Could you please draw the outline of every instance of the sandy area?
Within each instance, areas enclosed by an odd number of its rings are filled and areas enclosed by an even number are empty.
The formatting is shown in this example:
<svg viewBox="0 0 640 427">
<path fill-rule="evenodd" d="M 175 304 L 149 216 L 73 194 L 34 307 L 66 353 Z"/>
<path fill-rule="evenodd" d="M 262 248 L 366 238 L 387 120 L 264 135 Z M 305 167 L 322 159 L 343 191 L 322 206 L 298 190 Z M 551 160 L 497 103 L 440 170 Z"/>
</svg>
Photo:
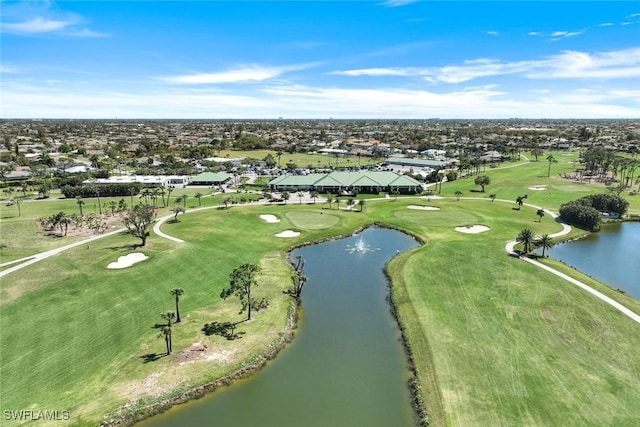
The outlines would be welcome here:
<svg viewBox="0 0 640 427">
<path fill-rule="evenodd" d="M 475 234 L 484 232 L 490 230 L 490 228 L 486 226 L 482 225 L 473 225 L 475 226 L 467 227 L 455 227 L 455 230 L 459 232 L 470 234 Z"/>
<path fill-rule="evenodd" d="M 410 205 L 406 207 L 410 209 L 421 210 L 440 210 L 440 208 L 436 207 L 426 206 Z"/>
<path fill-rule="evenodd" d="M 274 215 L 267 214 L 264 214 L 260 215 L 260 218 L 268 223 L 277 223 L 281 220 Z"/>
<path fill-rule="evenodd" d="M 106 267 L 109 269 L 120 269 L 129 267 L 136 263 L 144 260 L 148 258 L 147 256 L 140 252 L 136 252 L 124 256 L 120 256 L 116 262 L 111 263 Z"/>
<path fill-rule="evenodd" d="M 298 232 L 290 230 L 286 230 L 282 232 L 274 235 L 277 237 L 281 237 L 285 238 L 296 237 L 300 235 L 300 232 Z"/>
<path fill-rule="evenodd" d="M 530 190 L 536 191 L 547 190 L 547 186 L 545 185 L 534 185 L 536 186 L 531 186 L 527 188 Z"/>
</svg>

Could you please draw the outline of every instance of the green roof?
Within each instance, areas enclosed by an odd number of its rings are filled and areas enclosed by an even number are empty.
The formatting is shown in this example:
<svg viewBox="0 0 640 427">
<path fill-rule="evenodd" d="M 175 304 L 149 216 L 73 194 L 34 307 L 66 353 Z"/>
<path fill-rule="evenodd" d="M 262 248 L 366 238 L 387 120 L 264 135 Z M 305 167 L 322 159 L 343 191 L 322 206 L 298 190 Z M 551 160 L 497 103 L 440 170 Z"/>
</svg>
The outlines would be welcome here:
<svg viewBox="0 0 640 427">
<path fill-rule="evenodd" d="M 288 186 L 305 186 L 328 187 L 348 187 L 352 186 L 361 187 L 372 187 L 377 186 L 384 187 L 395 186 L 410 187 L 421 186 L 420 182 L 406 175 L 400 175 L 394 172 L 384 171 L 364 171 L 362 172 L 333 172 L 329 174 L 291 175 L 284 175 L 275 178 L 268 183 L 269 185 Z"/>
<path fill-rule="evenodd" d="M 231 178 L 233 176 L 225 172 L 220 172 L 216 173 L 210 172 L 204 172 L 192 177 L 191 178 L 191 182 L 223 182 Z"/>
</svg>

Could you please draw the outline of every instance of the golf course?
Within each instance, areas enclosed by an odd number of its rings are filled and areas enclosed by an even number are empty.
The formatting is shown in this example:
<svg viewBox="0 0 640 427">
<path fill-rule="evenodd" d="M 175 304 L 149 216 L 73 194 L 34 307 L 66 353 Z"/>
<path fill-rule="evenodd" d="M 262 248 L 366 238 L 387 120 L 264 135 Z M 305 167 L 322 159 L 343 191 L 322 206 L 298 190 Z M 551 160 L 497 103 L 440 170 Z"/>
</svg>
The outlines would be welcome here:
<svg viewBox="0 0 640 427">
<path fill-rule="evenodd" d="M 511 167 L 485 168 L 491 181 L 482 193 L 472 176 L 445 183 L 431 195 L 388 197 L 357 196 L 366 202 L 349 210 L 347 203 L 299 202 L 297 196 L 278 204 L 255 201 L 224 206 L 221 195 L 199 189 L 177 189 L 171 197 L 185 196 L 185 212 L 174 216 L 171 203 L 156 210 L 158 234 L 152 230 L 145 246 L 137 247 L 141 240 L 123 231 L 86 243 L 87 235 L 54 236 L 40 229 L 36 219 L 61 211 L 77 213 L 76 199 L 66 200 L 53 191 L 49 200 L 24 200 L 20 207 L 0 205 L 0 275 L 15 265 L 13 261 L 72 244 L 79 244 L 0 277 L 0 425 L 14 426 L 34 423 L 11 415 L 13 411 L 66 411 L 64 419 L 39 421 L 37 425 L 93 426 L 114 421 L 132 423 L 165 407 L 158 402 L 179 401 L 224 377 L 249 376 L 295 337 L 295 322 L 304 322 L 304 291 L 299 305 L 285 292 L 291 288 L 293 267 L 287 254 L 294 248 L 355 233 L 374 224 L 403 231 L 423 243 L 419 247 L 399 254 L 385 266 L 391 282 L 391 298 L 413 363 L 415 400 L 427 414 L 423 421 L 435 426 L 504 425 L 633 426 L 640 418 L 640 324 L 607 303 L 566 280 L 506 252 L 505 245 L 527 227 L 538 235 L 559 233 L 564 227 L 550 215 L 538 216 L 538 208 L 557 213 L 561 204 L 586 195 L 607 192 L 602 184 L 578 182 L 560 177 L 575 170 L 578 152 L 556 152 L 557 163 L 518 161 Z M 269 301 L 267 307 L 254 312 L 248 322 L 236 298 L 220 298 L 235 268 L 247 263 L 259 266 L 251 296 Z M 640 302 L 556 260 L 537 258 L 541 262 L 576 279 L 640 315 Z M 167 356 L 158 325 L 164 322 L 160 314 L 175 310 L 176 302 L 171 290 L 182 288 L 179 304 L 181 321 L 172 325 L 172 353 Z M 640 216 L 640 196 L 624 192 L 630 215 Z M 118 214 L 106 213 L 109 233 L 125 227 Z M 578 238 L 586 232 L 574 227 L 555 242 Z M 525 194 L 526 202 L 519 210 L 514 200 Z M 85 210 L 93 212 L 96 202 L 88 198 Z M 258 194 L 237 194 L 252 200 L 260 199 Z"/>
</svg>

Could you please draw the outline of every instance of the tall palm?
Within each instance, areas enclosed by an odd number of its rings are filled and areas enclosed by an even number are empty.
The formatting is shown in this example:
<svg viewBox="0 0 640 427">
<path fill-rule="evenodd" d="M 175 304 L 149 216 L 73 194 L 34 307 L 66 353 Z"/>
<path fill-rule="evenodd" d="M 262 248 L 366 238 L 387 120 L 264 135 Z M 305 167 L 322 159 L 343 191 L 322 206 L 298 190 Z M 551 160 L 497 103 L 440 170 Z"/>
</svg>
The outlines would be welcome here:
<svg viewBox="0 0 640 427">
<path fill-rule="evenodd" d="M 551 164 L 557 162 L 554 156 L 552 155 L 550 155 L 546 158 L 549 163 L 548 168 L 548 177 L 550 177 L 550 174 Z"/>
<path fill-rule="evenodd" d="M 456 196 L 456 200 L 458 201 L 460 200 L 460 196 L 463 194 L 462 191 L 458 190 L 454 193 Z"/>
<path fill-rule="evenodd" d="M 170 294 L 174 296 L 175 296 L 176 316 L 176 323 L 180 323 L 181 319 L 179 309 L 179 298 L 184 294 L 184 290 L 181 288 L 175 288 L 170 290 Z"/>
<path fill-rule="evenodd" d="M 365 200 L 363 199 L 359 201 L 360 208 L 359 209 L 360 212 L 363 212 L 363 209 L 365 204 Z"/>
<path fill-rule="evenodd" d="M 542 248 L 542 257 L 546 256 L 545 255 L 545 250 L 548 249 L 552 248 L 555 244 L 552 239 L 548 234 L 545 234 L 540 236 L 535 239 L 534 244 L 537 248 L 538 247 Z"/>
<path fill-rule="evenodd" d="M 539 217 L 538 222 L 541 222 L 542 217 L 545 215 L 545 212 L 543 208 L 539 208 L 536 213 L 538 217 Z"/>
<path fill-rule="evenodd" d="M 524 245 L 523 252 L 525 254 L 529 252 L 531 248 L 534 243 L 535 237 L 533 230 L 527 228 L 521 231 L 516 238 L 516 242 L 521 243 Z"/>
<path fill-rule="evenodd" d="M 313 200 L 315 205 L 316 202 L 316 200 L 319 196 L 319 193 L 315 190 L 310 192 L 310 196 Z"/>
<path fill-rule="evenodd" d="M 203 196 L 204 195 L 200 192 L 197 192 L 195 195 L 195 196 L 198 200 L 198 206 L 201 207 L 201 199 Z"/>
<path fill-rule="evenodd" d="M 83 206 L 85 203 L 80 195 L 76 197 L 80 213 L 80 216 L 83 216 Z"/>
<path fill-rule="evenodd" d="M 160 327 L 160 332 L 158 333 L 158 337 L 160 338 L 164 338 L 165 340 L 166 350 L 166 354 L 169 355 L 171 354 L 172 346 L 171 331 L 171 327 L 169 326 L 164 325 Z"/>
</svg>

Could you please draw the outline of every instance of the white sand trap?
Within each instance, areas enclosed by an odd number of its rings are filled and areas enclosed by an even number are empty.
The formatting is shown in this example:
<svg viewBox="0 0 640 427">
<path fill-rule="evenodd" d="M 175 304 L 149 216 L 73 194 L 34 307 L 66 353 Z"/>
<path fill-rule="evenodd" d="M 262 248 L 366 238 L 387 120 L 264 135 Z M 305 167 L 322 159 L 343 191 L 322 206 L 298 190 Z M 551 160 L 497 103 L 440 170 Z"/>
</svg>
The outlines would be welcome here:
<svg viewBox="0 0 640 427">
<path fill-rule="evenodd" d="M 482 225 L 473 225 L 475 226 L 465 227 L 455 227 L 455 230 L 459 232 L 470 234 L 475 234 L 484 232 L 490 230 L 490 228 L 486 226 Z"/>
<path fill-rule="evenodd" d="M 260 215 L 260 218 L 268 223 L 277 223 L 281 220 L 274 215 L 266 214 L 262 214 L 264 215 Z"/>
<path fill-rule="evenodd" d="M 427 206 L 410 205 L 406 208 L 417 210 L 439 210 L 441 209 L 437 207 Z"/>
<path fill-rule="evenodd" d="M 534 185 L 536 186 L 531 186 L 527 188 L 530 190 L 537 191 L 546 190 L 548 189 L 546 185 Z"/>
<path fill-rule="evenodd" d="M 132 253 L 124 256 L 120 256 L 116 262 L 111 263 L 106 267 L 109 269 L 120 269 L 129 267 L 136 263 L 144 260 L 148 258 L 145 254 L 139 252 L 135 253 Z"/>
<path fill-rule="evenodd" d="M 290 230 L 286 230 L 284 231 L 274 235 L 277 237 L 287 238 L 296 237 L 300 235 L 300 232 L 298 232 Z"/>
</svg>

